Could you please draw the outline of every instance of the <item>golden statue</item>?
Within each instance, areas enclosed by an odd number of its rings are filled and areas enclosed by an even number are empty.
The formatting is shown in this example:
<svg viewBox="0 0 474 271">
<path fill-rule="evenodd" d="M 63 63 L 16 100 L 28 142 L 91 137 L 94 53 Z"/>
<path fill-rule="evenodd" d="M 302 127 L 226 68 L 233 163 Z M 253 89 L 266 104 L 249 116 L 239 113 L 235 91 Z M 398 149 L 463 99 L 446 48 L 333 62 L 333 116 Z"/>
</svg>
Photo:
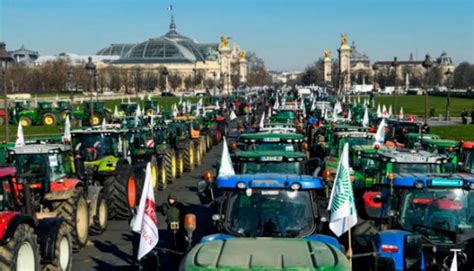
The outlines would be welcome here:
<svg viewBox="0 0 474 271">
<path fill-rule="evenodd" d="M 244 51 L 240 51 L 239 56 L 240 60 L 246 60 L 246 52 Z"/>
<path fill-rule="evenodd" d="M 324 58 L 331 58 L 331 53 L 328 49 L 324 49 Z"/>
<path fill-rule="evenodd" d="M 228 37 L 225 36 L 221 36 L 220 41 L 221 39 L 220 47 L 223 48 L 228 48 L 228 44 L 229 42 Z"/>
<path fill-rule="evenodd" d="M 348 45 L 348 40 L 346 32 L 345 34 L 344 32 L 341 36 L 341 46 Z"/>
</svg>

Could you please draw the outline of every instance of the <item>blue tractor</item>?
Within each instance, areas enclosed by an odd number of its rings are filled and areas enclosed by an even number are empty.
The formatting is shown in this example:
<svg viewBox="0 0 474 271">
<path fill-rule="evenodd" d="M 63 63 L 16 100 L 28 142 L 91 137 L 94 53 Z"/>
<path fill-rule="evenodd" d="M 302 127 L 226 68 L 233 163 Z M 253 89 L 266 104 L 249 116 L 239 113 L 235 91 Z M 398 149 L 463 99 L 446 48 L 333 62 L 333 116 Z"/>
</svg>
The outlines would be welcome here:
<svg viewBox="0 0 474 271">
<path fill-rule="evenodd" d="M 379 164 L 379 172 L 371 191 L 367 191 L 360 197 L 359 208 L 363 213 L 377 222 L 379 233 L 356 236 L 357 244 L 362 248 L 371 245 L 377 249 L 378 255 L 386 257 L 385 262 L 396 269 L 448 270 L 455 252 L 458 256 L 458 264 L 462 270 L 473 270 L 474 266 L 474 175 L 443 173 L 443 164 L 447 162 L 443 156 L 421 152 L 412 152 L 389 151 L 380 153 L 372 159 Z"/>
</svg>

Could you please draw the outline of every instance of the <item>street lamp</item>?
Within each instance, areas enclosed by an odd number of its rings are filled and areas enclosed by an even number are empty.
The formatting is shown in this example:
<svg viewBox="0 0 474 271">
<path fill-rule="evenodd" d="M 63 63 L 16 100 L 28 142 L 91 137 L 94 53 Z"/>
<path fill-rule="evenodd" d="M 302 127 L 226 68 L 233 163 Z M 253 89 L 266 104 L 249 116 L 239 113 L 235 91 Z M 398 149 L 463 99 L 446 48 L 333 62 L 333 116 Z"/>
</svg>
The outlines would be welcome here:
<svg viewBox="0 0 474 271">
<path fill-rule="evenodd" d="M 394 112 L 397 112 L 397 91 L 398 83 L 397 85 L 398 73 L 398 68 L 400 65 L 401 64 L 397 61 L 397 57 L 394 57 L 394 59 L 391 65 L 394 69 L 395 74 L 394 81 L 394 90 L 392 94 L 393 96 L 392 104 Z"/>
<path fill-rule="evenodd" d="M 429 73 L 430 69 L 433 65 L 433 62 L 429 54 L 428 53 L 425 57 L 425 59 L 422 64 L 422 66 L 426 69 L 425 78 L 425 97 L 424 101 L 425 105 L 425 114 L 424 118 L 425 124 L 426 125 L 428 121 L 428 91 L 429 83 L 428 81 L 429 77 Z"/>
<path fill-rule="evenodd" d="M 10 54 L 6 51 L 6 47 L 5 43 L 1 42 L 0 43 L 0 62 L 2 71 L 3 83 L 4 104 L 5 116 L 5 124 L 6 142 L 9 142 L 9 118 L 8 105 L 7 88 L 6 83 L 7 85 L 6 73 L 8 66 L 9 63 L 13 61 L 13 59 Z"/>
<path fill-rule="evenodd" d="M 445 72 L 446 78 L 447 96 L 446 113 L 445 120 L 448 121 L 450 117 L 450 90 L 451 86 L 450 84 L 453 72 L 449 69 Z"/>
<path fill-rule="evenodd" d="M 96 66 L 92 61 L 92 57 L 90 57 L 89 56 L 88 61 L 85 66 L 85 68 L 90 78 L 89 86 L 90 98 L 90 117 L 89 121 L 92 127 L 92 120 L 94 116 L 94 112 L 93 99 L 92 87 L 93 81 L 97 75 L 96 70 Z"/>
<path fill-rule="evenodd" d="M 374 89 L 376 89 L 377 81 L 376 83 L 376 78 L 377 72 L 379 69 L 379 65 L 375 64 L 372 65 L 373 73 L 373 81 Z"/>
</svg>

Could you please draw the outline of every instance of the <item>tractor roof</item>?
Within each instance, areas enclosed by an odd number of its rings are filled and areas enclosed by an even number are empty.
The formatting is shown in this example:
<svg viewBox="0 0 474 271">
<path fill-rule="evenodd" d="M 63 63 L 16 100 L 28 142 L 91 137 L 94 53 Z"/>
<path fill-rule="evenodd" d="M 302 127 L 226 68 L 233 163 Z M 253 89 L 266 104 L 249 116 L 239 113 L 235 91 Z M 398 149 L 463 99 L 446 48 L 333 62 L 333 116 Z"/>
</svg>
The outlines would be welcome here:
<svg viewBox="0 0 474 271">
<path fill-rule="evenodd" d="M 286 140 L 301 142 L 304 138 L 303 134 L 291 133 L 284 134 L 280 133 L 258 133 L 254 134 L 242 134 L 239 138 L 245 142 L 248 142 L 248 140 L 260 141 L 265 142 L 278 142 Z"/>
<path fill-rule="evenodd" d="M 296 132 L 296 128 L 290 127 L 265 127 L 262 129 L 260 129 L 260 132 L 267 133 L 276 133 L 283 134 L 290 133 L 294 133 Z"/>
<path fill-rule="evenodd" d="M 396 150 L 391 149 L 387 150 L 378 152 L 378 156 L 383 159 L 389 161 L 400 163 L 436 163 L 441 160 L 445 160 L 446 156 L 425 151 L 405 150 Z"/>
<path fill-rule="evenodd" d="M 98 126 L 90 128 L 83 129 L 79 129 L 71 131 L 71 134 L 102 134 L 106 133 L 113 134 L 123 133 L 127 131 L 127 129 L 124 129 L 120 128 L 120 124 L 116 124 L 118 125 L 108 125 L 104 130 L 102 126 Z"/>
<path fill-rule="evenodd" d="M 332 246 L 322 241 L 311 241 L 303 239 L 293 238 L 229 238 L 227 239 L 210 241 L 198 244 L 187 254 L 183 261 L 185 268 L 190 270 L 201 271 L 219 270 L 224 266 L 229 270 L 239 271 L 248 270 L 292 270 L 296 271 L 309 270 L 346 270 L 350 269 L 348 261 L 341 252 Z"/>
<path fill-rule="evenodd" d="M 9 176 L 15 175 L 16 171 L 17 170 L 13 167 L 3 167 L 5 168 L 0 168 L 0 178 L 3 178 Z"/>
<path fill-rule="evenodd" d="M 267 150 L 251 150 L 247 151 L 238 151 L 236 154 L 237 157 L 242 158 L 251 158 L 256 159 L 254 158 L 272 157 L 293 158 L 301 159 L 306 158 L 305 154 L 301 152 L 278 151 Z"/>
<path fill-rule="evenodd" d="M 447 173 L 427 174 L 421 174 L 406 173 L 402 174 L 395 174 L 395 177 L 393 181 L 393 185 L 399 187 L 406 187 L 413 188 L 417 186 L 420 189 L 426 187 L 460 187 L 470 188 L 470 189 L 474 188 L 474 175 L 470 174 L 463 173 L 451 174 Z M 419 187 L 422 183 L 424 187 Z"/>
<path fill-rule="evenodd" d="M 256 173 L 258 174 L 223 176 L 217 177 L 216 183 L 218 188 L 223 188 L 238 189 L 237 184 L 241 183 L 245 183 L 245 188 L 257 188 L 290 189 L 292 185 L 296 183 L 300 185 L 300 189 L 319 189 L 323 188 L 323 183 L 321 177 L 316 177 L 301 175 L 291 175 L 271 173 Z"/>
<path fill-rule="evenodd" d="M 433 145 L 434 145 L 438 147 L 453 147 L 457 145 L 458 141 L 446 139 L 428 139 L 422 141 L 428 144 Z"/>
<path fill-rule="evenodd" d="M 420 135 L 419 133 L 407 133 L 406 136 L 408 138 L 419 139 L 423 138 L 424 139 L 440 139 L 441 137 L 439 135 L 433 134 L 424 133 Z"/>
<path fill-rule="evenodd" d="M 335 133 L 336 136 L 341 137 L 355 137 L 359 138 L 363 137 L 370 138 L 370 139 L 375 137 L 375 135 L 376 134 L 365 131 L 339 131 Z"/>
<path fill-rule="evenodd" d="M 71 150 L 71 149 L 70 145 L 62 144 L 33 144 L 29 145 L 25 145 L 25 146 L 9 148 L 9 150 L 14 152 L 14 154 L 42 154 L 58 152 L 63 152 Z"/>
<path fill-rule="evenodd" d="M 466 141 L 468 142 L 463 142 L 462 144 L 462 148 L 467 149 L 474 149 L 474 141 Z"/>
<path fill-rule="evenodd" d="M 384 146 L 379 146 L 379 147 L 378 151 L 374 146 L 375 145 L 354 145 L 353 147 L 352 145 L 352 150 L 355 151 L 360 151 L 364 153 L 377 153 L 377 152 L 386 150 L 388 149 Z"/>
</svg>

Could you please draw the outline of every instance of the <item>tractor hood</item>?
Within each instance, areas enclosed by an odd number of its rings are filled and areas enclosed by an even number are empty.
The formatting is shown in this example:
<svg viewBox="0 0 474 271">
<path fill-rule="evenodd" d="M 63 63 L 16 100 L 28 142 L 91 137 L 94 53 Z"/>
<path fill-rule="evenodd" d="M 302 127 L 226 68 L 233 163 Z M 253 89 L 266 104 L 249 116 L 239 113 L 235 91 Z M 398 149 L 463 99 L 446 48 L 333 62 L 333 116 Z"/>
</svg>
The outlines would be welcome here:
<svg viewBox="0 0 474 271">
<path fill-rule="evenodd" d="M 323 189 L 323 183 L 321 177 L 316 177 L 301 175 L 290 175 L 270 173 L 261 174 L 247 175 L 243 175 L 221 176 L 217 178 L 216 183 L 218 188 L 236 189 L 239 187 L 240 189 L 247 188 L 268 188 L 291 189 L 298 187 L 298 189 Z"/>
</svg>

